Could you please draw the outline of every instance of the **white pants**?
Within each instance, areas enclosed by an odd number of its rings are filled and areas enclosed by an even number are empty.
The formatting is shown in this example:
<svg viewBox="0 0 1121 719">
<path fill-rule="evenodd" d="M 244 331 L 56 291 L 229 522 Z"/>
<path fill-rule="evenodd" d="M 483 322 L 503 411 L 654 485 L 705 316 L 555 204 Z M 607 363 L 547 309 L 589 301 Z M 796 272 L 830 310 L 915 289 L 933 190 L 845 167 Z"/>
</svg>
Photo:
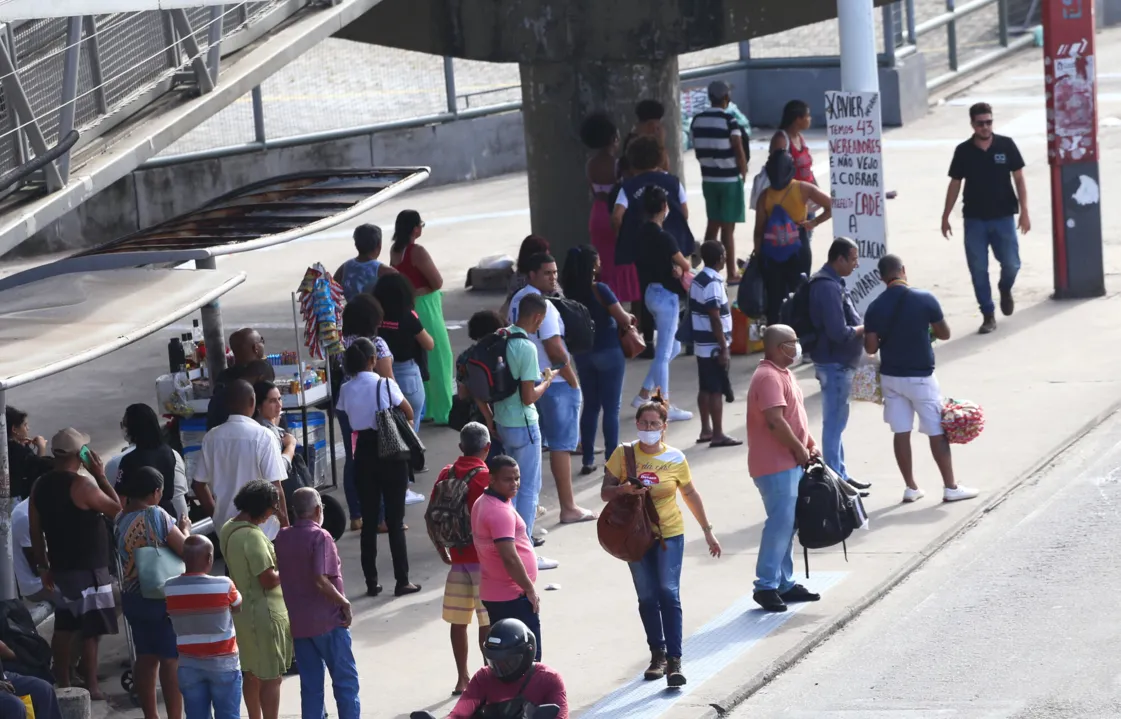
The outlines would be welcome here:
<svg viewBox="0 0 1121 719">
<path fill-rule="evenodd" d="M 918 415 L 919 431 L 928 436 L 939 436 L 943 434 L 942 423 L 943 402 L 938 381 L 933 375 L 926 377 L 898 377 L 881 375 L 881 385 L 884 401 L 884 419 L 893 433 L 907 433 L 913 430 L 915 413 Z"/>
</svg>

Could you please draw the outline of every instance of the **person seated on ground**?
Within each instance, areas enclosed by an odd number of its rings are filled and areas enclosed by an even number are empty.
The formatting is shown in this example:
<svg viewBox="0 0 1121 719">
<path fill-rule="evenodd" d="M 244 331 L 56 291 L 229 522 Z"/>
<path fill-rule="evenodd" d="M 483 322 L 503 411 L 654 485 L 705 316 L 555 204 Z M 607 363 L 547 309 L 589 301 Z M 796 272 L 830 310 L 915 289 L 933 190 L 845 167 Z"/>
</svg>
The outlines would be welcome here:
<svg viewBox="0 0 1121 719">
<path fill-rule="evenodd" d="M 364 224 L 355 228 L 353 235 L 357 256 L 344 262 L 336 271 L 332 278 L 343 288 L 344 297 L 348 304 L 357 294 L 370 292 L 381 277 L 398 272 L 387 262 L 382 262 L 378 259 L 382 249 L 382 230 L 378 225 Z"/>
<path fill-rule="evenodd" d="M 48 454 L 46 440 L 41 436 L 31 436 L 27 413 L 9 405 L 5 407 L 5 415 L 7 434 L 11 498 L 26 498 L 29 494 L 32 483 L 42 474 L 52 469 L 53 465 Z"/>
<path fill-rule="evenodd" d="M 207 412 L 207 431 L 225 422 L 229 415 L 224 399 L 224 388 L 237 379 L 244 379 L 252 384 L 257 381 L 274 379 L 274 375 L 249 377 L 250 364 L 257 360 L 265 360 L 265 343 L 259 332 L 249 327 L 237 330 L 230 337 L 229 344 L 234 356 L 234 362 L 215 378 L 211 378 L 211 397 Z M 252 374 L 261 374 L 259 371 Z"/>
<path fill-rule="evenodd" d="M 519 696 L 526 702 L 535 706 L 556 705 L 560 710 L 556 719 L 568 719 L 569 713 L 565 685 L 560 674 L 544 664 L 535 661 L 536 641 L 534 634 L 524 623 L 516 619 L 502 619 L 492 626 L 483 647 L 486 666 L 476 672 L 447 719 L 472 719 L 480 709 L 516 700 Z"/>
<path fill-rule="evenodd" d="M 6 671 L 0 662 L 0 717 L 7 719 L 25 719 L 30 715 L 22 698 L 29 695 L 35 719 L 62 719 L 62 713 L 53 686 L 48 682 L 40 678 L 25 676 L 12 671 Z M 15 660 L 16 654 L 5 644 L 0 641 L 0 661 Z"/>
</svg>

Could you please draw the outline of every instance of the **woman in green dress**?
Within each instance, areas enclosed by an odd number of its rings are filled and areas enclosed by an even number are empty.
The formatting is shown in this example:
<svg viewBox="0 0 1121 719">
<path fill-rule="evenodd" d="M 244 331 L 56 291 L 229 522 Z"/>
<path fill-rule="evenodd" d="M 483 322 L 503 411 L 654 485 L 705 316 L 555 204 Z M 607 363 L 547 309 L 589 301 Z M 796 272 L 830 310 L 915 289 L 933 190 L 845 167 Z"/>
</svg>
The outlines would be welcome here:
<svg viewBox="0 0 1121 719">
<path fill-rule="evenodd" d="M 243 598 L 241 611 L 233 615 L 243 675 L 243 696 L 250 719 L 277 719 L 279 711 L 281 680 L 292 663 L 294 648 L 287 611 L 281 589 L 274 548 L 260 526 L 276 513 L 279 503 L 279 492 L 275 485 L 262 479 L 246 484 L 235 497 L 234 504 L 239 513 L 222 527 L 220 533 L 220 547 L 230 576 Z"/>
<path fill-rule="evenodd" d="M 454 361 L 442 306 L 442 288 L 444 281 L 429 252 L 417 243 L 423 232 L 424 223 L 416 210 L 404 210 L 397 216 L 390 255 L 391 265 L 412 284 L 415 294 L 415 312 L 423 328 L 435 344 L 425 355 L 428 379 L 423 382 L 426 400 L 423 408 L 413 407 L 417 415 L 429 417 L 438 425 L 447 425 L 454 392 Z M 405 379 L 397 377 L 404 389 Z"/>
</svg>

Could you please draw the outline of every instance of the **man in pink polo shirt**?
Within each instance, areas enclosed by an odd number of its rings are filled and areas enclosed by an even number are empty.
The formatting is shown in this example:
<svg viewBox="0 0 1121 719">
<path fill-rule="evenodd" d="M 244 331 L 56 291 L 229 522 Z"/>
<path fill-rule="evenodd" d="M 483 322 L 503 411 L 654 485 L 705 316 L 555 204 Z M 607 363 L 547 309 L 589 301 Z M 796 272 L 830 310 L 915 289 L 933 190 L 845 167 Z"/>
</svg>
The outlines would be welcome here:
<svg viewBox="0 0 1121 719">
<path fill-rule="evenodd" d="M 802 350 L 795 331 L 787 325 L 770 325 L 764 333 L 764 358 L 752 376 L 747 399 L 748 469 L 762 497 L 766 515 L 758 556 L 753 598 L 764 610 L 776 612 L 786 611 L 787 603 L 816 601 L 821 598 L 793 580 L 793 543 L 795 532 L 795 512 L 799 483 L 805 466 L 819 451 L 809 431 L 802 390 L 788 368 L 801 360 Z"/>
<path fill-rule="evenodd" d="M 515 460 L 507 455 L 498 455 L 490 461 L 490 485 L 473 506 L 471 512 L 472 535 L 481 570 L 479 595 L 493 624 L 503 619 L 518 619 L 531 629 L 536 639 L 536 660 L 541 661 L 541 633 L 539 617 L 539 597 L 534 586 L 538 570 L 536 556 L 523 519 L 516 512 L 511 501 L 517 493 L 520 483 L 520 470 Z"/>
</svg>

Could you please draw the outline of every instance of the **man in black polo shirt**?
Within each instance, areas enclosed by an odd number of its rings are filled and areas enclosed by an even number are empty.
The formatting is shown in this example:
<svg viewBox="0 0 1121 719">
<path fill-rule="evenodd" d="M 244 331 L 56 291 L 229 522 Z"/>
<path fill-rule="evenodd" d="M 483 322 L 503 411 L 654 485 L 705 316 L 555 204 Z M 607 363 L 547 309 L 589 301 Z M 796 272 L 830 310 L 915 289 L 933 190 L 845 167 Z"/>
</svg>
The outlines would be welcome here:
<svg viewBox="0 0 1121 719">
<path fill-rule="evenodd" d="M 965 183 L 963 211 L 966 255 L 975 293 L 984 319 L 978 333 L 986 334 L 996 330 L 995 310 L 988 273 L 988 255 L 990 247 L 1001 268 L 998 285 L 1001 311 L 1006 317 L 1014 311 L 1012 288 L 1020 267 L 1016 215 L 1019 210 L 1019 230 L 1026 234 L 1031 227 L 1027 204 L 1026 184 L 1023 175 L 1024 161 L 1015 143 L 1011 138 L 993 133 L 993 109 L 986 103 L 976 103 L 969 109 L 974 136 L 956 147 L 949 171 L 950 179 L 942 221 L 942 234 L 948 239 L 951 233 L 950 216 L 964 179 Z"/>
</svg>

